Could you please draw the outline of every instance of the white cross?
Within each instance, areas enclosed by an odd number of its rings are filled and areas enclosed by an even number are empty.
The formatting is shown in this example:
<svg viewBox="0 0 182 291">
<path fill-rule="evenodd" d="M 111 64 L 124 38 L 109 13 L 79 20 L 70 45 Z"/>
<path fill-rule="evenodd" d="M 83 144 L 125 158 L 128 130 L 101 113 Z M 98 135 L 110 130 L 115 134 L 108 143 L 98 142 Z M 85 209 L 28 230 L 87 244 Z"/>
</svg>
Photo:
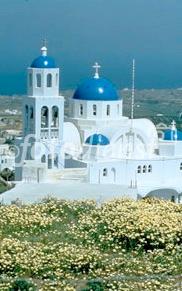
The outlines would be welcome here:
<svg viewBox="0 0 182 291">
<path fill-rule="evenodd" d="M 43 47 L 47 47 L 48 42 L 46 38 L 44 39 L 43 40 Z"/>
<path fill-rule="evenodd" d="M 172 130 L 176 130 L 176 122 L 173 120 L 171 124 L 172 128 Z"/>
<path fill-rule="evenodd" d="M 47 39 L 43 39 L 43 47 L 41 48 L 41 52 L 43 56 L 47 56 Z"/>
<path fill-rule="evenodd" d="M 95 73 L 94 78 L 98 79 L 99 77 L 99 70 L 101 67 L 96 61 L 95 64 L 93 67 L 95 69 Z"/>
</svg>

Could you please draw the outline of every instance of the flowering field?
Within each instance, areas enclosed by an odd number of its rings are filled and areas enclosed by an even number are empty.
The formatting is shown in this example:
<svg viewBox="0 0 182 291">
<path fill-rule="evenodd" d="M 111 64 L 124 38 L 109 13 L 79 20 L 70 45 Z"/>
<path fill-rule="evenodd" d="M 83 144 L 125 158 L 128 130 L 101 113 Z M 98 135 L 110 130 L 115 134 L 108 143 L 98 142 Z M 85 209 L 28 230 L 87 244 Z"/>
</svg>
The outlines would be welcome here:
<svg viewBox="0 0 182 291">
<path fill-rule="evenodd" d="M 92 201 L 80 202 L 72 202 L 49 200 L 30 206 L 0 206 L 0 290 L 51 290 L 77 291 L 127 290 L 150 290 L 173 290 L 182 290 L 181 278 L 182 270 L 182 205 L 177 205 L 173 203 L 157 200 L 141 200 L 136 202 L 131 200 L 123 199 L 106 203 L 99 207 Z M 26 285 L 23 289 L 16 287 Z"/>
</svg>

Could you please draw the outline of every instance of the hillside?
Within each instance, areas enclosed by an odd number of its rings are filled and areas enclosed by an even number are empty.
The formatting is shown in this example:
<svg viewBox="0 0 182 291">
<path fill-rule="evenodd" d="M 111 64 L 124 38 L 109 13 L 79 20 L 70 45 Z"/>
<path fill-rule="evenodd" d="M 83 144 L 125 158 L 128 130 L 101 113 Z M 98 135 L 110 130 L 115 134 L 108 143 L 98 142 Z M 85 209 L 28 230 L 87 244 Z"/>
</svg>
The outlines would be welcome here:
<svg viewBox="0 0 182 291">
<path fill-rule="evenodd" d="M 179 116 L 182 111 L 182 89 L 152 89 L 150 90 L 136 90 L 135 97 L 135 116 L 138 117 L 148 116 L 152 118 L 157 119 L 157 115 L 163 115 L 163 118 L 169 117 L 174 118 L 174 117 L 178 119 Z M 10 108 L 11 111 L 16 110 L 18 111 L 18 116 L 21 111 L 21 105 L 23 96 L 0 96 L 0 104 L 1 102 L 0 114 L 1 116 L 8 115 L 5 111 Z M 121 90 L 121 94 L 123 98 L 124 106 L 124 114 L 128 116 L 130 115 L 131 95 L 131 90 Z M 73 90 L 66 90 L 61 92 L 67 99 L 73 96 Z M 162 119 L 162 116 L 158 116 L 158 119 Z"/>
<path fill-rule="evenodd" d="M 174 118 L 177 122 L 179 127 L 181 127 L 181 118 L 180 118 L 182 110 L 182 90 L 178 89 L 165 89 L 161 90 L 154 89 L 150 90 L 136 90 L 135 103 L 135 118 L 148 117 L 156 123 L 163 122 L 169 125 Z M 22 108 L 22 100 L 23 96 L 0 96 L 0 102 L 1 106 L 0 111 L 0 130 L 9 129 L 21 129 L 22 125 L 22 118 L 21 114 Z M 130 116 L 131 106 L 131 90 L 121 90 L 121 94 L 123 97 L 124 110 L 124 115 Z M 73 96 L 73 90 L 66 90 L 60 93 L 66 97 L 65 107 L 66 115 L 68 110 L 67 106 L 68 104 L 67 100 Z"/>
<path fill-rule="evenodd" d="M 174 118 L 180 128 L 181 127 L 182 99 L 182 89 L 165 89 L 161 90 L 153 89 L 151 90 L 136 90 L 135 99 L 135 118 L 145 117 L 149 118 L 156 124 L 160 122 L 165 122 L 168 126 Z M 126 116 L 130 116 L 131 100 L 131 91 L 122 91 L 124 102 L 124 113 Z"/>
<path fill-rule="evenodd" d="M 81 202 L 72 202 L 49 200 L 30 206 L 0 206 L 0 213 L 0 275 L 0 290 L 46 290 L 78 291 L 129 290 L 141 291 L 180 290 L 182 267 L 182 206 L 169 202 L 154 200 L 147 200 L 135 201 L 124 199 L 112 201 L 97 207 L 93 201 Z M 24 289 L 19 288 L 24 285 Z"/>
</svg>

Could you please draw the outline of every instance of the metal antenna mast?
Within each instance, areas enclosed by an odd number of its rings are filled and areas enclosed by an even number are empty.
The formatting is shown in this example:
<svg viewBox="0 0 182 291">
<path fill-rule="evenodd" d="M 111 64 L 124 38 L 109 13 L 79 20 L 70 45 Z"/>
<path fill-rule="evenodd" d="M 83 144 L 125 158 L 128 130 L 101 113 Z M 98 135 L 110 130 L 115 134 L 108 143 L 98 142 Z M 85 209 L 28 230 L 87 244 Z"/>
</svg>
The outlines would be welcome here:
<svg viewBox="0 0 182 291">
<path fill-rule="evenodd" d="M 131 107 L 131 129 L 133 126 L 134 113 L 135 99 L 135 59 L 133 59 L 132 68 L 132 92 Z"/>
<path fill-rule="evenodd" d="M 131 155 L 129 154 L 133 152 L 134 152 L 134 140 L 133 125 L 134 113 L 135 97 L 135 59 L 133 59 L 132 66 L 132 87 L 131 110 L 131 125 L 128 135 L 128 141 L 127 152 L 127 156 Z M 132 149 L 131 147 L 132 144 Z"/>
</svg>

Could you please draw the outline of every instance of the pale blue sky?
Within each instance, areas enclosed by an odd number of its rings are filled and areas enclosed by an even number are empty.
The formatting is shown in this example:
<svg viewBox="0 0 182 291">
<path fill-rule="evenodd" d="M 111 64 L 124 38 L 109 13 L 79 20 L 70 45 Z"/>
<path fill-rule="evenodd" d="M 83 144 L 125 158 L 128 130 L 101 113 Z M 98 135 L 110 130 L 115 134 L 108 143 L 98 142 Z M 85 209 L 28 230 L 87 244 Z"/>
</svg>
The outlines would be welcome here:
<svg viewBox="0 0 182 291">
<path fill-rule="evenodd" d="M 61 67 L 62 80 L 61 84 L 63 88 L 74 88 L 83 79 L 92 74 L 91 64 L 96 60 L 102 64 L 102 75 L 110 79 L 119 87 L 128 87 L 130 83 L 130 70 L 132 58 L 136 57 L 137 71 L 137 88 L 143 88 L 182 87 L 182 0 L 176 0 L 54 0 L 0 0 L 0 93 L 24 93 L 26 90 L 25 69 L 39 53 L 42 38 L 46 37 L 48 41 L 49 54 L 55 57 L 57 65 Z"/>
</svg>

